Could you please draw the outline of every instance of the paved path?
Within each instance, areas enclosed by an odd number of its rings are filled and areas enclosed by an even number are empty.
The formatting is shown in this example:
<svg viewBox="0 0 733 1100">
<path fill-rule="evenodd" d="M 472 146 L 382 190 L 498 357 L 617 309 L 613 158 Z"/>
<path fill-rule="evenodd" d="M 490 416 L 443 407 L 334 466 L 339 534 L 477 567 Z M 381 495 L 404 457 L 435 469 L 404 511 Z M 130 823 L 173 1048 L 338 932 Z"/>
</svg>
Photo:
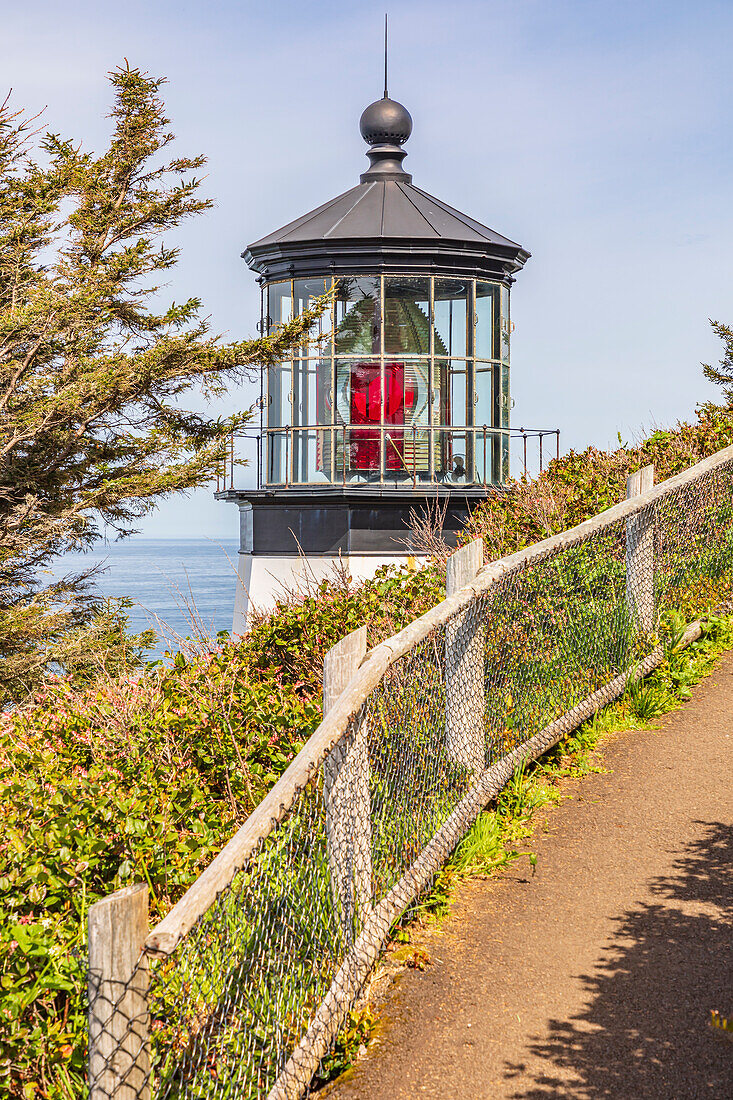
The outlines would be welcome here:
<svg viewBox="0 0 733 1100">
<path fill-rule="evenodd" d="M 454 1100 L 547 1100 L 733 1098 L 733 1038 L 709 1027 L 711 1008 L 733 1018 L 731 943 L 733 840 L 733 655 L 726 656 L 711 677 L 696 688 L 693 700 L 664 721 L 661 731 L 624 733 L 605 743 L 606 774 L 593 775 L 573 785 L 574 796 L 548 813 L 549 833 L 539 828 L 531 843 L 538 856 L 537 874 L 530 878 L 526 861 L 502 877 L 462 888 L 451 917 L 421 942 L 434 961 L 423 971 L 405 971 L 386 998 L 382 1031 L 347 1080 L 329 1092 L 329 1100 Z"/>
</svg>

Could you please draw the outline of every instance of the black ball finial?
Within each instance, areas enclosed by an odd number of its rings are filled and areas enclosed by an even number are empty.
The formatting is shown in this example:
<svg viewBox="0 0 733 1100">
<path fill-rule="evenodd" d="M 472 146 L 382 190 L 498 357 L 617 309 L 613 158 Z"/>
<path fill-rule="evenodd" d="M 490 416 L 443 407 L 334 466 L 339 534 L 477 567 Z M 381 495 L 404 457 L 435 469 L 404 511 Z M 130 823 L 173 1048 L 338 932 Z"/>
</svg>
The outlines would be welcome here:
<svg viewBox="0 0 733 1100">
<path fill-rule="evenodd" d="M 360 120 L 360 131 L 365 141 L 371 145 L 387 143 L 401 145 L 407 141 L 412 131 L 413 122 L 409 113 L 403 105 L 389 98 L 385 97 L 369 105 L 364 111 Z"/>
<path fill-rule="evenodd" d="M 402 163 L 407 153 L 401 147 L 408 139 L 412 131 L 412 118 L 404 106 L 385 95 L 382 99 L 370 104 L 363 113 L 360 120 L 360 130 L 363 137 L 370 147 L 367 154 L 371 167 L 360 177 L 362 183 L 382 180 L 386 182 L 390 180 L 409 183 L 412 177 L 403 170 Z"/>
</svg>

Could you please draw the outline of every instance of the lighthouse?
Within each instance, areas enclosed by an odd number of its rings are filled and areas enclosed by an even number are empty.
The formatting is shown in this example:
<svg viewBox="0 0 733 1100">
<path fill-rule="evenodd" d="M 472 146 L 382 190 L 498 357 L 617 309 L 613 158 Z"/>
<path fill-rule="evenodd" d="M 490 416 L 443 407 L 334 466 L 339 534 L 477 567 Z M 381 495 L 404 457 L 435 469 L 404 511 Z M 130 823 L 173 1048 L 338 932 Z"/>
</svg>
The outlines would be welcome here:
<svg viewBox="0 0 733 1100">
<path fill-rule="evenodd" d="M 413 122 L 408 110 L 386 94 L 366 108 L 359 123 L 370 163 L 354 187 L 248 246 L 242 255 L 262 286 L 262 332 L 271 333 L 326 294 L 330 305 L 320 319 L 320 341 L 297 348 L 281 363 L 261 368 L 260 427 L 256 443 L 257 485 L 238 489 L 233 481 L 216 495 L 240 509 L 239 579 L 234 628 L 243 631 L 251 607 L 270 607 L 284 589 L 327 575 L 339 561 L 355 579 L 366 578 L 382 565 L 413 560 L 419 548 L 414 539 L 415 516 L 439 515 L 444 539 L 452 545 L 475 504 L 507 480 L 512 432 L 510 425 L 510 288 L 530 254 L 517 244 L 417 187 L 403 165 Z"/>
</svg>

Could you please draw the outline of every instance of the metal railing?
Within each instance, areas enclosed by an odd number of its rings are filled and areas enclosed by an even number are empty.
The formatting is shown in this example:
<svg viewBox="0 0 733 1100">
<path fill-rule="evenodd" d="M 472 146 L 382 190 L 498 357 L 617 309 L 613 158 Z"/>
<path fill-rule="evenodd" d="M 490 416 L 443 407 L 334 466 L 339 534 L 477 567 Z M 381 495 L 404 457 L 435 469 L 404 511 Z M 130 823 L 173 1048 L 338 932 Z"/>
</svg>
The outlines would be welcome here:
<svg viewBox="0 0 733 1100">
<path fill-rule="evenodd" d="M 256 475 L 256 487 L 289 488 L 305 486 L 329 486 L 420 485 L 442 485 L 453 488 L 502 485 L 513 470 L 523 477 L 542 472 L 552 455 L 560 456 L 560 429 L 501 428 L 488 426 L 335 424 L 291 426 L 262 429 L 242 429 L 231 438 L 223 468 L 217 478 L 217 492 L 238 488 L 234 479 L 243 457 Z"/>
<path fill-rule="evenodd" d="M 627 500 L 557 536 L 482 567 L 479 541 L 449 558 L 446 600 L 367 653 L 364 629 L 348 636 L 327 655 L 324 668 L 324 718 L 317 730 L 256 810 L 168 915 L 148 933 L 144 887 L 118 892 L 90 909 L 90 1097 L 294 1100 L 304 1095 L 387 939 L 392 925 L 430 881 L 488 801 L 496 796 L 522 762 L 535 759 L 665 658 L 659 627 L 668 611 L 681 608 L 687 622 L 733 600 L 733 446 L 653 488 L 650 467 L 629 479 Z M 682 646 L 701 633 L 697 620 L 673 644 Z"/>
</svg>

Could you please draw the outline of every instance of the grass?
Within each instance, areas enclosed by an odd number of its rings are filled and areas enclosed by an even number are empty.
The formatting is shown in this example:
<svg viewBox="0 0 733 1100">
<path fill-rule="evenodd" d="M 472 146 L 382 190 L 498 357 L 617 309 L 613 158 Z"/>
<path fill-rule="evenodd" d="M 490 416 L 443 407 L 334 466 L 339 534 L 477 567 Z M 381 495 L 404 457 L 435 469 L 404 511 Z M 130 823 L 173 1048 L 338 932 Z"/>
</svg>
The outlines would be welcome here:
<svg viewBox="0 0 733 1100">
<path fill-rule="evenodd" d="M 534 874 L 538 855 L 524 847 L 537 828 L 537 812 L 569 797 L 566 779 L 581 779 L 592 772 L 602 772 L 602 742 L 609 734 L 649 728 L 652 723 L 678 708 L 691 697 L 693 686 L 712 672 L 720 656 L 733 648 L 733 615 L 707 616 L 701 638 L 684 648 L 681 643 L 686 624 L 681 614 L 669 613 L 664 624 L 664 658 L 662 664 L 645 678 L 631 677 L 624 697 L 606 706 L 536 762 L 520 765 L 492 808 L 483 811 L 434 880 L 430 891 L 409 908 L 393 929 L 385 959 L 422 970 L 430 962 L 428 954 L 414 946 L 414 936 L 427 925 L 440 921 L 447 915 L 460 883 L 493 875 L 512 862 L 526 858 Z M 359 1055 L 364 1053 L 379 1024 L 378 1005 L 370 1001 L 368 993 L 350 1014 L 348 1025 L 337 1042 L 337 1056 L 324 1062 L 319 1081 L 325 1083 L 348 1070 Z"/>
</svg>

